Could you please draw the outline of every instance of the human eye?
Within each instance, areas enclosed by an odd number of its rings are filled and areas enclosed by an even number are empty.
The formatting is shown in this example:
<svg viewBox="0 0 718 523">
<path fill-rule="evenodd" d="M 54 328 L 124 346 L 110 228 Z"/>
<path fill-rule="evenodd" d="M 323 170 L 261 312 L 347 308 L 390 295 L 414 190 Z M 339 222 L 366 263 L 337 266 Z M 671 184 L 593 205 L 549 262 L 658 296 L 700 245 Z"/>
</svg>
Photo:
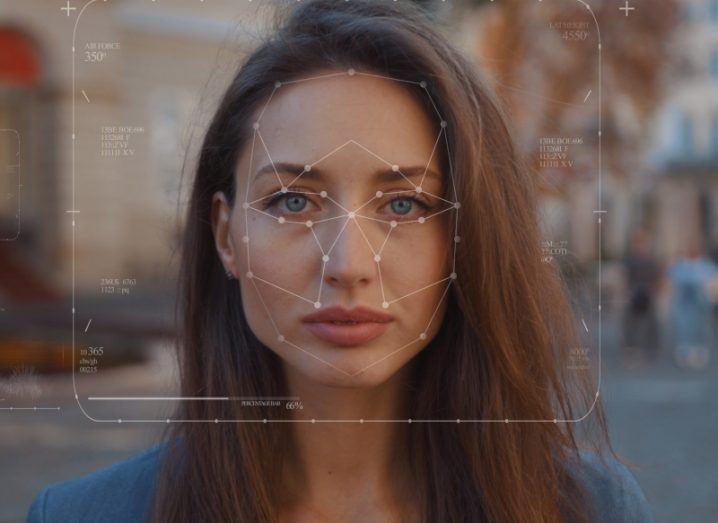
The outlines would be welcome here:
<svg viewBox="0 0 718 523">
<path fill-rule="evenodd" d="M 382 213 L 386 212 L 391 215 L 404 219 L 410 219 L 425 215 L 433 207 L 415 196 L 404 195 L 406 196 L 397 196 L 390 199 L 382 208 Z"/>
<path fill-rule="evenodd" d="M 277 191 L 265 202 L 264 206 L 265 210 L 272 210 L 280 214 L 299 214 L 305 212 L 309 212 L 315 204 L 312 202 L 307 194 L 300 191 L 291 191 L 285 192 Z"/>
</svg>

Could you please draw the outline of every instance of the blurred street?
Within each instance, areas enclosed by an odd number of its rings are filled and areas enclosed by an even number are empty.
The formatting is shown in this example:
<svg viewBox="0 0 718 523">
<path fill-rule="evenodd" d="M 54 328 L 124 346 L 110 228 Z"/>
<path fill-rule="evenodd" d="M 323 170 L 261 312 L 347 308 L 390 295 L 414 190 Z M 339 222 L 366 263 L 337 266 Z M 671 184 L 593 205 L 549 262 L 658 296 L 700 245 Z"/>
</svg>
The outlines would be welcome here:
<svg viewBox="0 0 718 523">
<path fill-rule="evenodd" d="M 694 523 L 714 522 L 718 512 L 718 447 L 718 355 L 714 346 L 711 363 L 706 369 L 695 371 L 678 368 L 665 347 L 656 364 L 627 370 L 617 365 L 616 326 L 618 319 L 609 317 L 604 323 L 604 348 L 607 359 L 601 391 L 607 413 L 613 444 L 618 454 L 637 467 L 634 471 L 654 510 L 657 522 L 666 523 L 680 521 Z"/>
</svg>

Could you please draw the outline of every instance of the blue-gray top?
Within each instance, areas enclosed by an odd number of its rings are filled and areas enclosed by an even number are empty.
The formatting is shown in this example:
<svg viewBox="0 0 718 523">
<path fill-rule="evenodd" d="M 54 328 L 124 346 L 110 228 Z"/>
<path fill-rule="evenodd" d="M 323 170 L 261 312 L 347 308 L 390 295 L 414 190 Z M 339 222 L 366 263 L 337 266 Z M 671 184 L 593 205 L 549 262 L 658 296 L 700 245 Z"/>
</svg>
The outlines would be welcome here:
<svg viewBox="0 0 718 523">
<path fill-rule="evenodd" d="M 64 522 L 120 523 L 144 521 L 149 511 L 153 497 L 160 447 L 156 446 L 116 464 L 78 479 L 46 486 L 38 495 L 29 510 L 27 523 Z M 653 517 L 650 507 L 635 477 L 630 470 L 615 460 L 606 458 L 606 464 L 602 463 L 596 454 L 588 451 L 581 451 L 582 464 L 580 475 L 590 494 L 601 523 L 653 523 Z"/>
</svg>

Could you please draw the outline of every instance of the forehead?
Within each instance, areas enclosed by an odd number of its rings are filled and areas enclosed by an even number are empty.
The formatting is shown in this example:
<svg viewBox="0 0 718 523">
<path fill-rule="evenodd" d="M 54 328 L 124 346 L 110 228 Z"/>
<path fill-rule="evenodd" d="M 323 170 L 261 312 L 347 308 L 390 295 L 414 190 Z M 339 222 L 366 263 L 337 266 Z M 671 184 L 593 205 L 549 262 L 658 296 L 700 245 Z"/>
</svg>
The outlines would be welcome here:
<svg viewBox="0 0 718 523">
<path fill-rule="evenodd" d="M 440 130 L 438 114 L 428 112 L 417 97 L 425 96 L 429 104 L 428 95 L 416 85 L 375 76 L 339 74 L 335 76 L 311 79 L 285 84 L 276 89 L 270 100 L 258 112 L 260 141 L 254 152 L 254 168 L 258 167 L 260 162 L 297 162 L 312 164 L 320 160 L 325 169 L 348 159 L 355 165 L 386 167 L 386 163 L 402 165 L 429 165 L 439 171 L 438 153 L 432 154 Z"/>
</svg>

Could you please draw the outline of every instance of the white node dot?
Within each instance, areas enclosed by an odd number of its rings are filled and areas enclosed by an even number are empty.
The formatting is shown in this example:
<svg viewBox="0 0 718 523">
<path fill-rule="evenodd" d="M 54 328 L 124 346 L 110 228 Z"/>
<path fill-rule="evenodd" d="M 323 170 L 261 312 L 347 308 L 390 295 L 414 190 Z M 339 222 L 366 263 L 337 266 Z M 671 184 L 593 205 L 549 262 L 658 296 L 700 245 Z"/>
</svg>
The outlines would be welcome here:
<svg viewBox="0 0 718 523">
<path fill-rule="evenodd" d="M 462 420 L 458 419 L 456 421 L 457 423 L 461 423 L 459 422 Z"/>
<path fill-rule="evenodd" d="M 427 87 L 427 83 L 426 81 L 422 81 L 421 80 L 420 85 L 422 88 L 426 88 Z"/>
<path fill-rule="evenodd" d="M 242 205 L 243 209 L 247 210 L 250 206 L 248 202 L 244 202 Z"/>
<path fill-rule="evenodd" d="M 377 254 L 377 255 L 374 256 L 374 261 L 376 262 L 380 262 L 381 260 L 381 256 Z"/>
<path fill-rule="evenodd" d="M 419 336 L 419 337 L 421 340 L 425 340 L 427 337 L 426 333 L 421 333 Z"/>
<path fill-rule="evenodd" d="M 353 76 L 355 74 L 355 70 L 353 68 L 349 68 L 351 69 L 348 69 L 348 75 Z"/>
<path fill-rule="evenodd" d="M 322 256 L 322 261 L 326 263 L 327 262 L 329 261 L 329 256 L 325 254 L 325 255 Z"/>
<path fill-rule="evenodd" d="M 447 126 L 447 122 L 442 120 L 440 124 L 442 128 L 446 128 Z"/>
<path fill-rule="evenodd" d="M 279 217 L 278 220 L 279 223 L 282 224 L 285 222 L 285 218 L 283 217 Z"/>
<path fill-rule="evenodd" d="M 265 419 L 267 418 L 263 419 L 263 423 L 267 424 L 265 423 L 267 423 L 267 419 Z"/>
<path fill-rule="evenodd" d="M 317 422 L 316 421 L 314 418 L 310 421 L 313 423 Z"/>
<path fill-rule="evenodd" d="M 327 193 L 326 191 L 322 191 L 321 190 L 320 195 L 322 198 L 326 198 L 327 197 Z"/>
<path fill-rule="evenodd" d="M 285 338 L 282 334 L 278 335 L 277 340 L 280 342 L 284 342 Z"/>
<path fill-rule="evenodd" d="M 251 279 L 254 276 L 252 271 L 248 271 L 246 274 L 247 278 Z"/>
<path fill-rule="evenodd" d="M 382 303 L 382 307 L 385 309 L 387 309 L 389 307 L 389 303 L 385 301 Z"/>
<path fill-rule="evenodd" d="M 118 423 L 122 423 L 122 419 L 118 419 Z"/>
<path fill-rule="evenodd" d="M 214 423 L 219 423 L 219 420 L 215 418 L 214 421 Z"/>
<path fill-rule="evenodd" d="M 282 83 L 281 85 L 281 82 L 278 81 L 274 83 L 276 89 L 277 88 L 281 87 Z"/>
<path fill-rule="evenodd" d="M 311 171 L 311 165 L 308 164 L 304 166 L 304 171 L 307 172 Z"/>
<path fill-rule="evenodd" d="M 305 225 L 309 228 L 311 228 L 313 226 L 313 222 L 311 220 L 307 220 L 305 223 Z"/>
<path fill-rule="evenodd" d="M 557 423 L 557 419 L 554 419 L 553 422 L 556 423 Z"/>
<path fill-rule="evenodd" d="M 459 209 L 461 206 L 460 202 L 455 202 L 454 204 L 454 208 Z"/>
<path fill-rule="evenodd" d="M 321 307 L 321 303 L 317 301 L 318 302 L 314 302 L 314 308 L 319 309 Z"/>
<path fill-rule="evenodd" d="M 457 279 L 457 274 L 454 272 L 453 271 L 450 275 L 450 278 L 453 280 Z"/>
<path fill-rule="evenodd" d="M 281 193 L 286 193 L 288 192 L 288 188 L 286 186 L 282 186 L 280 190 Z"/>
<path fill-rule="evenodd" d="M 457 243 L 459 243 L 461 240 L 460 235 L 459 237 L 458 235 L 454 237 L 454 241 Z"/>
<path fill-rule="evenodd" d="M 248 243 L 249 241 L 249 237 L 245 235 L 245 236 L 242 237 L 243 244 L 244 243 Z"/>
<path fill-rule="evenodd" d="M 425 218 L 423 217 L 419 217 L 418 220 L 419 223 L 422 224 L 425 222 Z"/>
<path fill-rule="evenodd" d="M 257 130 L 258 128 L 259 130 L 259 122 L 255 122 L 253 125 L 253 129 Z"/>
<path fill-rule="evenodd" d="M 396 172 L 399 171 L 399 166 L 397 165 L 392 165 L 392 171 Z"/>
<path fill-rule="evenodd" d="M 393 219 L 390 223 L 390 225 L 393 229 L 394 228 L 397 226 L 397 222 L 394 220 Z"/>
<path fill-rule="evenodd" d="M 421 186 L 417 186 L 415 189 L 415 190 L 417 193 L 421 193 L 423 190 Z"/>
<path fill-rule="evenodd" d="M 364 423 L 364 419 L 360 419 L 360 423 Z"/>
<path fill-rule="evenodd" d="M 507 419 L 503 420 L 506 422 L 504 423 L 509 423 L 509 420 Z"/>
<path fill-rule="evenodd" d="M 412 419 L 411 418 L 407 420 L 409 422 L 407 423 L 412 423 Z"/>
<path fill-rule="evenodd" d="M 354 213 L 353 211 L 348 213 L 348 218 L 350 219 L 354 219 L 355 217 L 355 211 Z"/>
<path fill-rule="evenodd" d="M 170 423 L 170 419 L 166 419 L 166 423 L 169 424 Z"/>
<path fill-rule="evenodd" d="M 383 196 L 383 192 L 381 191 L 377 191 L 376 194 L 376 198 L 381 198 Z"/>
</svg>

